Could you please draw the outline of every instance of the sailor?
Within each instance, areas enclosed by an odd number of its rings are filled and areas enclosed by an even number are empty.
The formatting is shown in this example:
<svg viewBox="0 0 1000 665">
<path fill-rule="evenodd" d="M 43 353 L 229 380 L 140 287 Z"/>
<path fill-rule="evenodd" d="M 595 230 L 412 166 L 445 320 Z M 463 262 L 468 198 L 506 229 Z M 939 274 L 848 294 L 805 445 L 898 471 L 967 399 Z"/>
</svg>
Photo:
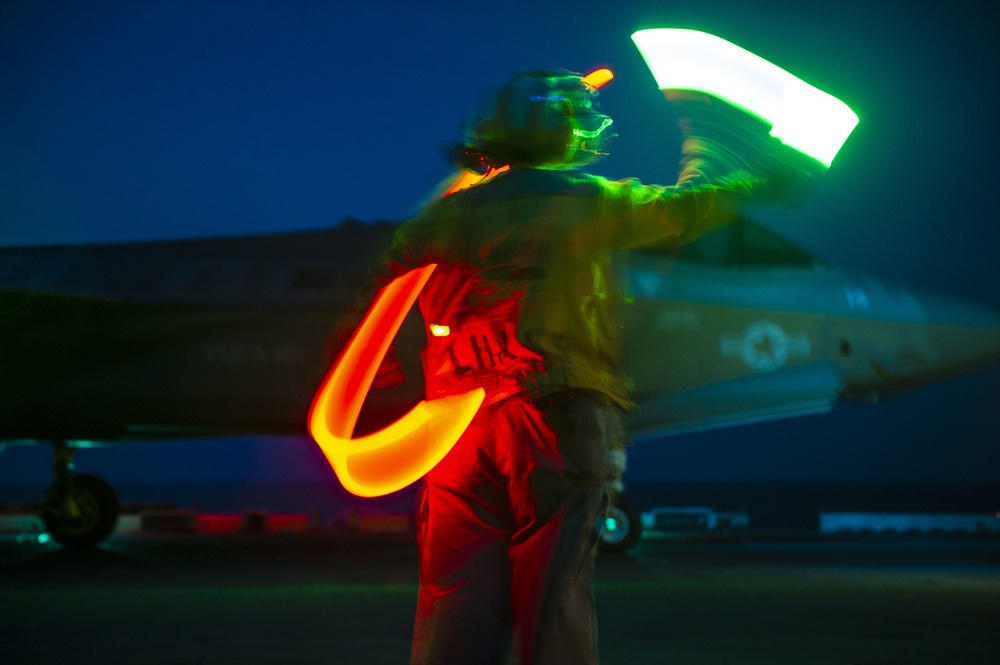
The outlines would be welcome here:
<svg viewBox="0 0 1000 665">
<path fill-rule="evenodd" d="M 490 180 L 431 202 L 399 230 L 385 263 L 389 278 L 430 263 L 438 264 L 417 301 L 428 335 L 422 358 L 427 399 L 484 388 L 486 399 L 458 443 L 425 478 L 418 516 L 420 584 L 411 663 L 447 665 L 516 663 L 573 665 L 597 663 L 597 631 L 591 584 L 599 514 L 614 500 L 629 443 L 622 417 L 633 405 L 623 364 L 618 311 L 623 301 L 619 278 L 623 250 L 649 245 L 678 246 L 737 218 L 742 207 L 756 198 L 772 198 L 782 164 L 768 140 L 728 142 L 732 127 L 712 113 L 703 128 L 685 116 L 679 178 L 673 186 L 647 185 L 632 179 L 613 181 L 579 170 L 607 154 L 613 120 L 598 110 L 596 85 L 577 74 L 560 70 L 519 73 L 502 85 L 484 117 L 476 117 L 452 154 L 459 167 L 484 173 L 510 167 Z M 679 101 L 679 108 L 705 107 L 712 100 Z M 387 374 L 399 369 L 390 362 L 381 369 L 383 383 Z"/>
</svg>

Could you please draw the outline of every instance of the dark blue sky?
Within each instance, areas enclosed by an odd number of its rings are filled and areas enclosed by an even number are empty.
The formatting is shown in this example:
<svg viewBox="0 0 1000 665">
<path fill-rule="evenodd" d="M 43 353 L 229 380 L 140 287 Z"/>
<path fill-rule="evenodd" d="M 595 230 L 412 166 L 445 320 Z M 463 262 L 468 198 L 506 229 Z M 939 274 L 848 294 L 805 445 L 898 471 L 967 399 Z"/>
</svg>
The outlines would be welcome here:
<svg viewBox="0 0 1000 665">
<path fill-rule="evenodd" d="M 684 27 L 710 31 L 748 48 L 848 102 L 862 121 L 831 169 L 817 198 L 798 214 L 767 214 L 767 224 L 834 263 L 865 270 L 920 291 L 933 290 L 1000 308 L 998 201 L 995 182 L 997 147 L 998 9 L 978 2 L 915 2 L 687 1 L 444 3 L 371 0 L 345 8 L 338 2 L 186 1 L 59 2 L 0 1 L 0 245 L 240 234 L 335 225 L 348 216 L 366 221 L 404 219 L 449 169 L 437 152 L 439 143 L 457 137 L 459 124 L 480 90 L 521 69 L 612 67 L 618 76 L 600 97 L 619 134 L 613 156 L 593 170 L 612 177 L 637 176 L 647 182 L 670 182 L 676 173 L 677 139 L 666 106 L 628 36 L 641 27 Z M 756 477 L 887 476 L 998 480 L 1000 372 L 992 370 L 869 408 L 846 406 L 827 416 L 672 439 L 663 448 L 674 477 L 751 474 Z M 251 476 L 256 467 L 249 461 L 237 466 Z"/>
</svg>

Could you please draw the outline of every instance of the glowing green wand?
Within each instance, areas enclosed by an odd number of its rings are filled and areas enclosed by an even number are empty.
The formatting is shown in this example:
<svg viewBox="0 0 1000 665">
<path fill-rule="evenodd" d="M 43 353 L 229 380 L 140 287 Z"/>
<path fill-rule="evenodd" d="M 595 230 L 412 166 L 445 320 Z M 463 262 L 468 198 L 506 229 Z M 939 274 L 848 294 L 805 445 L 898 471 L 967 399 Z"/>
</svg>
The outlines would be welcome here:
<svg viewBox="0 0 1000 665">
<path fill-rule="evenodd" d="M 764 59 L 716 36 L 697 31 L 680 29 L 651 29 L 635 32 L 632 37 L 661 90 L 689 90 L 710 94 L 744 110 L 771 125 L 770 134 L 787 145 L 813 158 L 828 167 L 858 122 L 858 116 L 842 101 L 814 87 Z"/>
</svg>

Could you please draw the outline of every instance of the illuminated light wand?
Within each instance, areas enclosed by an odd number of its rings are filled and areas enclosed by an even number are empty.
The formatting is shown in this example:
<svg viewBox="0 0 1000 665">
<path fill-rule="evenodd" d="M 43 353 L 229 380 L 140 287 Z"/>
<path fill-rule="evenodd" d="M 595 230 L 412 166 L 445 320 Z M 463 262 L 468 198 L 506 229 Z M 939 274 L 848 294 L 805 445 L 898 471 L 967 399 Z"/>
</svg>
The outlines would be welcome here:
<svg viewBox="0 0 1000 665">
<path fill-rule="evenodd" d="M 689 90 L 710 94 L 744 110 L 771 125 L 770 135 L 828 167 L 859 121 L 858 116 L 842 101 L 794 76 L 783 69 L 754 54 L 711 34 L 691 30 L 663 28 L 638 31 L 631 36 L 661 90 Z"/>
<path fill-rule="evenodd" d="M 381 496 L 401 489 L 413 483 L 435 466 L 456 443 L 478 410 L 485 396 L 483 388 L 441 398 L 421 401 L 404 416 L 377 432 L 353 439 L 353 430 L 378 368 L 399 328 L 436 266 L 432 264 L 408 272 L 396 278 L 378 294 L 351 339 L 326 376 L 315 396 L 309 413 L 308 428 L 344 487 L 353 494 L 365 497 Z"/>
</svg>

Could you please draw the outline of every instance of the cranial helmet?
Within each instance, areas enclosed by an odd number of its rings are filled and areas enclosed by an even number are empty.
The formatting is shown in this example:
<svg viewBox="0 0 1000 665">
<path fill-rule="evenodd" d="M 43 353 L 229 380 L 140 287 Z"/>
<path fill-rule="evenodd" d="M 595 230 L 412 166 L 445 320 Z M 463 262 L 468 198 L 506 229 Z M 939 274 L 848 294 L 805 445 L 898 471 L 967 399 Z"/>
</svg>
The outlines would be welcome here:
<svg viewBox="0 0 1000 665">
<path fill-rule="evenodd" d="M 597 89 L 578 74 L 560 70 L 542 70 L 513 75 L 497 92 L 489 116 L 476 122 L 467 129 L 463 155 L 456 156 L 463 166 L 492 168 L 506 165 L 548 168 L 574 168 L 594 161 L 607 154 L 608 142 L 614 135 L 607 131 L 612 122 L 611 118 L 596 111 Z"/>
</svg>

